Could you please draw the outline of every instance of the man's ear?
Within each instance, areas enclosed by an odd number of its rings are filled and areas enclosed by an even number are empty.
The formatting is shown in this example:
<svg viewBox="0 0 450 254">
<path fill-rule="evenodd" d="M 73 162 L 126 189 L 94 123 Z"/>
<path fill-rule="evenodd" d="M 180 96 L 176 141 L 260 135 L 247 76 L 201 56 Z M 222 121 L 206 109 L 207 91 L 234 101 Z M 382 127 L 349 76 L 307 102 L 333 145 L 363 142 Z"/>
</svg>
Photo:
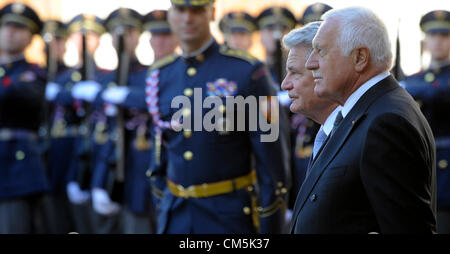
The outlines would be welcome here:
<svg viewBox="0 0 450 254">
<path fill-rule="evenodd" d="M 370 51 L 367 47 L 361 46 L 363 47 L 359 47 L 353 50 L 351 54 L 353 64 L 356 72 L 361 72 L 369 65 L 370 61 Z"/>
</svg>

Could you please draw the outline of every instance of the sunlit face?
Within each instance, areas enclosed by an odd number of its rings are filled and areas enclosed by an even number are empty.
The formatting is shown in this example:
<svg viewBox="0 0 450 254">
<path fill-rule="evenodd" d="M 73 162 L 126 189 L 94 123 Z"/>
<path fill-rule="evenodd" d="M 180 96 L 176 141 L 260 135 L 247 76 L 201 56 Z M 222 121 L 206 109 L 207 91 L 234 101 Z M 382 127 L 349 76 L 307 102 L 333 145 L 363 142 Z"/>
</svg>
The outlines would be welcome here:
<svg viewBox="0 0 450 254">
<path fill-rule="evenodd" d="M 90 56 L 93 56 L 98 47 L 100 43 L 100 36 L 96 33 L 90 31 L 86 33 L 87 49 Z M 77 47 L 78 51 L 81 56 L 82 50 L 82 34 L 81 32 L 77 32 L 70 35 L 69 40 L 72 40 Z"/>
<path fill-rule="evenodd" d="M 343 97 L 345 97 L 348 87 L 346 86 L 353 73 L 353 64 L 351 56 L 343 56 L 340 48 L 336 42 L 336 37 L 338 34 L 338 22 L 335 20 L 326 20 L 319 29 L 313 41 L 313 47 L 314 49 L 307 61 L 306 66 L 307 69 L 312 71 L 314 79 L 315 87 L 314 91 L 317 96 L 337 101 L 341 101 Z"/>
<path fill-rule="evenodd" d="M 292 102 L 290 106 L 290 110 L 295 113 L 300 113 L 310 118 L 317 119 L 315 116 L 327 108 L 333 103 L 329 100 L 318 98 L 314 93 L 314 79 L 311 71 L 306 69 L 305 63 L 311 51 L 310 47 L 302 46 L 296 46 L 289 51 L 287 62 L 286 64 L 287 74 L 282 83 L 281 88 L 289 92 L 289 96 Z"/>
<path fill-rule="evenodd" d="M 450 34 L 448 33 L 430 33 L 426 35 L 425 40 L 425 48 L 430 51 L 432 59 L 440 61 L 449 59 L 450 57 Z"/>
<path fill-rule="evenodd" d="M 169 9 L 168 16 L 168 21 L 171 27 L 173 33 L 177 36 L 181 44 L 197 45 L 201 45 L 210 38 L 210 30 L 209 26 L 210 22 L 214 20 L 214 9 L 212 5 L 208 5 L 201 7 L 185 7 L 173 6 Z"/>
<path fill-rule="evenodd" d="M 57 60 L 62 62 L 66 51 L 66 39 L 62 38 L 55 38 L 55 39 L 50 41 L 50 48 L 52 51 L 52 53 L 51 53 Z"/>
<path fill-rule="evenodd" d="M 228 45 L 233 48 L 239 49 L 244 51 L 248 51 L 252 45 L 252 34 L 248 32 L 240 32 L 236 31 L 231 33 L 226 36 Z"/>
<path fill-rule="evenodd" d="M 0 50 L 7 53 L 12 54 L 17 54 L 22 53 L 25 49 L 31 42 L 33 35 L 31 31 L 25 27 L 12 24 L 5 24 L 0 27 Z"/>
<path fill-rule="evenodd" d="M 136 47 L 138 46 L 141 33 L 142 32 L 138 29 L 134 28 L 127 28 L 125 30 L 123 38 L 124 38 L 125 50 L 129 55 L 134 56 L 135 54 Z M 113 32 L 113 43 L 115 48 L 118 49 L 118 44 L 119 36 L 117 33 Z"/>
<path fill-rule="evenodd" d="M 150 43 L 152 48 L 154 52 L 155 59 L 160 59 L 164 57 L 174 53 L 175 50 L 178 45 L 178 41 L 173 33 L 152 33 L 150 40 Z"/>
</svg>

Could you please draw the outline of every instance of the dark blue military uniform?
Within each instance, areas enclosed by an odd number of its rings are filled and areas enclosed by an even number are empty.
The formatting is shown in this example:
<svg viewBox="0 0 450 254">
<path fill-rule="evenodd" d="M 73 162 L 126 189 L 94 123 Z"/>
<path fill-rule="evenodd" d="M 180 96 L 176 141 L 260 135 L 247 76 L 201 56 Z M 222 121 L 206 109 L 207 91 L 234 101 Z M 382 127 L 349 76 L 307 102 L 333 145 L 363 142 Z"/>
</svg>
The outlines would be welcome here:
<svg viewBox="0 0 450 254">
<path fill-rule="evenodd" d="M 101 146 L 99 158 L 96 164 L 92 180 L 92 188 L 98 188 L 107 190 L 112 199 L 123 204 L 124 233 L 154 233 L 156 225 L 150 186 L 146 173 L 150 164 L 152 146 L 149 129 L 150 117 L 144 106 L 138 108 L 124 106 L 122 111 L 124 120 L 124 145 L 125 169 L 124 190 L 115 191 L 118 185 L 114 186 L 117 162 L 116 152 L 117 138 L 117 119 L 115 115 L 108 116 L 104 121 L 105 129 L 103 133 L 106 142 Z M 111 33 L 119 26 L 123 26 L 141 30 L 143 24 L 141 16 L 134 10 L 122 8 L 111 13 L 104 23 Z M 141 65 L 136 59 L 132 59 L 128 71 L 127 84 L 123 84 L 130 90 L 137 91 L 143 97 L 145 90 L 145 82 L 148 66 Z M 150 30 L 155 29 L 159 32 L 170 32 L 159 22 L 157 27 L 151 27 L 157 20 L 152 18 L 160 18 L 165 21 L 166 11 L 155 11 L 146 16 L 145 20 L 151 19 L 152 23 L 147 22 L 145 28 Z M 103 87 L 117 87 L 117 70 L 104 76 L 102 83 Z M 98 96 L 95 103 L 97 107 L 102 106 L 105 112 L 113 105 L 104 101 L 102 96 Z M 103 134 L 95 133 L 94 136 Z M 135 225 L 139 223 L 143 225 Z"/>
<path fill-rule="evenodd" d="M 73 98 L 71 90 L 74 84 L 82 80 L 82 72 L 81 68 L 67 70 L 56 77 L 54 82 L 60 86 L 60 91 L 52 102 L 53 104 L 53 110 L 51 120 L 51 135 L 52 139 L 50 148 L 49 167 L 55 176 L 54 183 L 55 190 L 63 190 L 68 182 L 76 180 L 81 181 L 82 176 L 76 175 L 79 173 L 80 163 L 85 163 L 89 156 L 86 151 L 87 147 L 83 146 L 83 136 L 88 134 L 88 126 L 82 124 L 88 116 L 88 107 L 87 103 Z M 78 15 L 69 23 L 68 28 L 71 33 L 81 30 L 83 26 L 80 22 L 85 19 L 83 15 Z M 92 63 L 88 68 L 93 74 L 91 78 L 99 80 L 101 76 L 105 74 L 105 71 L 99 69 Z M 98 19 L 91 21 L 98 26 L 102 21 Z M 100 27 L 93 31 L 99 34 L 103 32 Z M 83 188 L 88 188 L 88 183 L 83 183 Z M 93 27 L 88 25 L 86 20 L 84 26 Z"/>
<path fill-rule="evenodd" d="M 37 140 L 37 131 L 38 131 L 45 90 L 45 72 L 35 65 L 28 63 L 23 57 L 15 62 L 0 65 L 0 153 L 2 158 L 1 162 L 2 166 L 0 181 L 0 199 L 4 199 L 18 197 L 37 192 L 41 192 L 48 189 L 47 181 L 44 169 L 41 162 Z"/>
<path fill-rule="evenodd" d="M 78 182 L 83 190 L 90 188 L 90 174 L 93 167 L 88 139 L 90 128 L 89 120 L 91 108 L 89 104 L 72 96 L 72 89 L 75 84 L 83 80 L 82 67 L 68 69 L 58 74 L 52 82 L 59 88 L 57 94 L 51 99 L 50 104 L 51 111 L 50 118 L 50 145 L 48 159 L 48 166 L 51 178 L 53 194 L 59 196 L 66 192 L 66 187 L 69 182 Z M 67 33 L 71 34 L 85 29 L 101 35 L 104 31 L 101 19 L 94 17 L 82 15 L 77 15 L 67 24 Z M 81 207 L 73 207 L 73 218 L 75 226 L 69 225 L 70 230 L 74 229 L 81 233 L 92 233 L 93 231 L 90 219 L 89 210 Z M 93 61 L 86 66 L 87 72 L 91 75 L 90 79 L 99 80 L 106 72 L 97 68 Z M 65 227 L 63 230 L 68 231 Z"/>
<path fill-rule="evenodd" d="M 289 188 L 286 184 L 288 168 L 286 140 L 279 139 L 274 142 L 262 143 L 260 139 L 261 131 L 229 132 L 214 132 L 185 130 L 179 133 L 167 128 L 162 128 L 162 141 L 158 132 L 160 128 L 159 121 L 169 121 L 177 110 L 170 107 L 174 96 L 185 95 L 194 106 L 194 88 L 202 88 L 201 99 L 211 96 L 219 96 L 225 106 L 225 96 L 262 96 L 277 95 L 263 64 L 244 52 L 219 45 L 212 39 L 205 49 L 196 56 L 188 57 L 170 56 L 153 65 L 147 81 L 147 102 L 150 106 L 155 100 L 151 86 L 157 81 L 159 89 L 157 96 L 160 114 L 155 115 L 154 109 L 150 109 L 154 120 L 156 133 L 154 147 L 156 157 L 152 169 L 158 175 L 161 165 L 165 166 L 165 175 L 168 186 L 164 191 L 158 218 L 158 233 L 254 233 L 259 230 L 264 233 L 274 233 L 281 232 L 285 207 L 285 197 Z M 196 117 L 194 107 L 183 110 L 184 117 Z M 201 118 L 211 110 L 201 109 Z M 255 195 L 256 181 L 260 195 Z M 285 120 L 282 115 L 280 121 L 281 126 Z M 256 164 L 252 165 L 252 153 Z M 221 108 L 222 114 L 227 110 Z"/>
<path fill-rule="evenodd" d="M 450 63 L 435 70 L 429 69 L 408 77 L 404 80 L 405 88 L 415 99 L 420 106 L 423 113 L 427 119 L 432 129 L 435 138 L 437 154 L 437 203 L 438 207 L 450 207 L 450 167 L 448 163 L 450 160 L 450 119 L 446 116 L 450 116 Z"/>
<path fill-rule="evenodd" d="M 46 79 L 45 72 L 35 65 L 27 62 L 22 53 L 7 62 L 0 62 L 0 198 L 0 233 L 52 233 L 50 219 L 51 215 L 47 213 L 49 201 L 45 194 L 49 188 L 45 170 L 41 158 L 38 139 L 38 131 L 42 118 Z M 27 28 L 34 34 L 38 34 L 42 28 L 42 24 L 36 13 L 29 7 L 20 3 L 13 3 L 5 6 L 0 12 L 0 25 L 2 30 L 7 25 Z"/>
<path fill-rule="evenodd" d="M 437 181 L 437 223 L 438 233 L 450 233 L 450 167 L 448 164 L 450 160 L 450 120 L 448 116 L 450 115 L 450 59 L 448 59 L 437 66 L 431 66 L 426 70 L 422 71 L 407 78 L 402 82 L 407 91 L 411 94 L 419 105 L 424 115 L 428 121 L 435 137 L 436 149 L 436 159 L 437 165 L 436 169 Z M 420 22 L 421 29 L 429 36 L 436 33 L 444 34 L 448 36 L 450 32 L 450 12 L 441 10 L 430 12 L 424 15 Z"/>
</svg>

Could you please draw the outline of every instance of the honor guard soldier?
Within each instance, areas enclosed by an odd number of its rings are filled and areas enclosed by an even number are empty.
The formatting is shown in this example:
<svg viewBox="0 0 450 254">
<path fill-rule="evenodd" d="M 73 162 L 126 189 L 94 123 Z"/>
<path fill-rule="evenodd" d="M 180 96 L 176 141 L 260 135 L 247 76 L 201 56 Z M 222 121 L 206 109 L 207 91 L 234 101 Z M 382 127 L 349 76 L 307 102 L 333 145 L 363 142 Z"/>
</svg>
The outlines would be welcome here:
<svg viewBox="0 0 450 254">
<path fill-rule="evenodd" d="M 34 35 L 39 34 L 42 28 L 42 22 L 34 10 L 21 3 L 13 3 L 5 6 L 0 12 L 0 49 L 2 53 L 0 60 L 0 162 L 0 234 L 54 233 L 49 196 L 46 194 L 49 189 L 47 178 L 39 150 L 38 133 L 42 115 L 46 81 L 45 72 L 37 66 L 26 61 L 24 55 L 24 50 L 31 42 Z"/>
<path fill-rule="evenodd" d="M 125 134 L 126 140 L 125 165 L 125 180 L 124 205 L 124 233 L 155 233 L 156 227 L 155 206 L 159 203 L 165 183 L 154 176 L 152 177 L 147 172 L 151 162 L 152 150 L 153 145 L 149 135 L 149 130 L 151 118 L 147 111 L 145 100 L 145 83 L 148 67 L 144 69 L 132 64 L 129 73 L 127 86 L 110 86 L 103 92 L 102 97 L 106 102 L 119 105 L 124 109 L 125 117 Z M 178 44 L 176 39 L 171 30 L 167 20 L 167 11 L 163 10 L 155 10 L 146 15 L 143 19 L 143 24 L 144 30 L 149 31 L 151 35 L 150 43 L 153 50 L 156 61 L 169 55 L 173 54 Z M 120 22 L 114 22 L 113 13 L 106 21 L 106 27 L 110 24 L 120 25 Z M 137 61 L 133 50 L 130 54 L 135 61 Z M 157 202 L 152 202 L 152 191 L 155 196 Z M 151 178 L 151 185 L 149 185 L 147 177 Z M 94 188 L 100 185 L 93 183 Z M 138 44 L 133 44 L 135 48 Z M 94 179 L 98 178 L 94 175 Z"/>
<path fill-rule="evenodd" d="M 41 33 L 43 39 L 46 45 L 45 50 L 46 50 L 47 64 L 47 69 L 49 80 L 53 80 L 58 75 L 64 72 L 68 69 L 64 62 L 64 55 L 66 51 L 66 44 L 68 33 L 66 24 L 60 21 L 56 20 L 49 20 L 44 23 L 43 31 Z"/>
<path fill-rule="evenodd" d="M 183 52 L 182 56 L 173 55 L 160 60 L 152 65 L 147 78 L 146 99 L 149 111 L 152 116 L 154 136 L 154 159 L 151 171 L 165 166 L 167 186 L 164 190 L 158 217 L 158 233 L 281 233 L 285 208 L 285 197 L 289 187 L 285 185 L 288 172 L 287 144 L 285 140 L 279 138 L 272 142 L 261 142 L 261 135 L 267 133 L 260 130 L 231 131 L 220 127 L 236 123 L 235 119 L 225 119 L 226 112 L 235 110 L 233 104 L 231 109 L 217 103 L 224 103 L 227 97 L 241 96 L 246 97 L 276 96 L 276 91 L 271 83 L 267 69 L 263 64 L 246 52 L 219 45 L 211 35 L 209 24 L 213 19 L 214 8 L 212 0 L 172 0 L 168 18 L 173 32 L 178 38 Z M 264 121 L 273 123 L 277 126 L 284 123 L 283 114 L 275 116 L 269 112 L 267 105 L 279 104 L 273 97 L 259 101 L 258 110 Z M 171 104 L 176 96 L 180 96 L 189 105 L 203 103 L 203 99 L 215 99 L 213 110 L 185 106 L 181 110 L 172 108 Z M 215 123 L 220 129 L 209 131 L 203 130 L 201 118 L 207 117 L 207 113 L 216 113 Z M 256 115 L 244 114 L 247 125 L 256 120 L 258 112 L 252 112 Z M 196 122 L 194 128 L 187 126 L 179 127 L 189 122 Z M 253 156 L 256 162 L 252 166 Z"/>
<path fill-rule="evenodd" d="M 99 44 L 100 37 L 105 31 L 102 20 L 92 15 L 80 14 L 73 18 L 68 24 L 67 28 L 69 36 L 68 40 L 73 41 L 77 47 L 79 55 L 79 64 L 57 76 L 54 81 L 49 83 L 46 90 L 46 99 L 52 103 L 51 125 L 50 130 L 51 142 L 49 158 L 53 172 L 58 172 L 66 180 L 62 186 L 66 188 L 68 198 L 72 204 L 75 223 L 75 230 L 80 233 L 93 233 L 91 218 L 92 214 L 88 202 L 90 198 L 90 174 L 95 160 L 91 158 L 89 136 L 90 121 L 97 115 L 91 115 L 89 101 L 95 100 L 95 93 L 101 89 L 93 80 L 98 80 L 105 72 L 96 67 L 93 56 Z M 85 86 L 80 85 L 78 89 L 74 92 L 74 86 L 81 83 Z"/>
<path fill-rule="evenodd" d="M 230 12 L 221 19 L 219 23 L 219 29 L 224 34 L 225 44 L 232 48 L 240 49 L 240 50 L 248 52 L 251 47 L 253 43 L 252 38 L 253 34 L 256 30 L 256 24 L 255 19 L 249 14 L 245 12 Z"/>
<path fill-rule="evenodd" d="M 94 135 L 94 141 L 99 147 L 99 154 L 94 171 L 92 181 L 92 198 L 94 211 L 98 214 L 98 233 L 151 233 L 155 223 L 151 220 L 153 215 L 150 209 L 150 204 L 151 195 L 145 173 L 149 165 L 150 148 L 148 128 L 149 116 L 143 112 L 136 109 L 124 110 L 104 100 L 101 92 L 94 103 L 96 108 L 102 111 L 103 117 L 95 122 Z M 108 32 L 112 35 L 113 43 L 118 55 L 118 66 L 116 70 L 104 76 L 101 84 L 105 89 L 107 99 L 113 94 L 113 100 L 117 98 L 117 91 L 121 92 L 131 86 L 144 92 L 146 72 L 148 68 L 140 64 L 135 53 L 142 32 L 143 18 L 139 13 L 134 10 L 126 8 L 121 8 L 112 12 L 106 19 L 104 24 Z M 124 210 L 120 209 L 123 204 Z M 117 226 L 122 224 L 123 228 Z M 124 224 L 120 222 L 124 219 Z"/>
<path fill-rule="evenodd" d="M 53 206 L 55 213 L 55 222 L 57 233 L 63 234 L 74 230 L 74 226 L 72 218 L 68 199 L 66 193 L 66 180 L 67 166 L 62 163 L 65 159 L 67 162 L 70 158 L 64 157 L 57 153 L 61 149 L 61 145 L 70 144 L 70 138 L 62 139 L 55 139 L 51 137 L 51 115 L 54 109 L 54 105 L 47 101 L 45 104 L 44 124 L 40 130 L 40 136 L 43 141 L 43 146 L 44 160 L 47 167 L 51 191 Z M 41 34 L 45 44 L 47 79 L 48 82 L 52 82 L 58 77 L 70 69 L 64 64 L 63 58 L 66 50 L 66 43 L 68 34 L 66 24 L 60 21 L 54 20 L 47 20 L 44 24 Z M 50 154 L 58 156 L 49 158 Z M 50 153 L 51 148 L 53 148 Z"/>
<path fill-rule="evenodd" d="M 281 38 L 296 26 L 297 20 L 293 13 L 289 9 L 282 7 L 270 7 L 262 11 L 257 18 L 258 29 L 260 30 L 261 36 L 261 42 L 265 50 L 266 59 L 265 62 L 269 68 L 272 76 L 275 81 L 279 86 L 284 77 L 285 69 L 285 63 L 286 57 L 281 45 Z"/>
<path fill-rule="evenodd" d="M 437 229 L 438 233 L 450 233 L 450 165 L 448 165 L 450 158 L 450 116 L 450 12 L 443 10 L 436 10 L 426 14 L 421 18 L 420 25 L 421 29 L 425 34 L 425 47 L 431 54 L 431 62 L 429 68 L 425 70 L 406 78 L 403 83 L 408 92 L 414 97 L 428 121 L 432 129 L 435 139 L 436 146 L 437 176 Z"/>
</svg>

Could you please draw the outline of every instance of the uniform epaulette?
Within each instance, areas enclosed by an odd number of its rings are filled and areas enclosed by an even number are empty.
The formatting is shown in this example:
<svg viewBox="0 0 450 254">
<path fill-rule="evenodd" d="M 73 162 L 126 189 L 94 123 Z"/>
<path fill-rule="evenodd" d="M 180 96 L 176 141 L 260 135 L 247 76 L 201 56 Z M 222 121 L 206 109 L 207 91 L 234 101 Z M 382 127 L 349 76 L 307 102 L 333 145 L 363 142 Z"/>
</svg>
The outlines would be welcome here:
<svg viewBox="0 0 450 254">
<path fill-rule="evenodd" d="M 177 54 L 173 54 L 168 56 L 167 56 L 157 61 L 150 66 L 150 70 L 153 70 L 158 69 L 167 65 L 175 61 L 179 56 Z"/>
<path fill-rule="evenodd" d="M 223 45 L 220 48 L 220 53 L 224 55 L 238 58 L 246 61 L 253 65 L 254 64 L 257 62 L 257 58 L 256 58 L 247 52 L 240 50 L 231 48 L 227 46 Z"/>
</svg>

